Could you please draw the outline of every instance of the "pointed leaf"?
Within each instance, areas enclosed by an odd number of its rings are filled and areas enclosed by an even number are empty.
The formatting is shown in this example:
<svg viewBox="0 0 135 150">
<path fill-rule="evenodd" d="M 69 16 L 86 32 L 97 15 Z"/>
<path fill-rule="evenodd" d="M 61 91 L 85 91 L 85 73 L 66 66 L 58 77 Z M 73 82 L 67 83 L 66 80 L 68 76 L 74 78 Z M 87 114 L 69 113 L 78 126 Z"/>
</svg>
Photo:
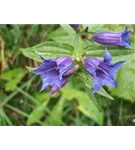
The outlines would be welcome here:
<svg viewBox="0 0 135 150">
<path fill-rule="evenodd" d="M 60 28 L 54 31 L 49 34 L 48 38 L 58 43 L 63 43 L 68 44 L 72 46 L 74 46 L 74 41 L 75 35 L 71 34 L 70 36 L 61 26 Z"/>
<path fill-rule="evenodd" d="M 70 35 L 76 34 L 75 30 L 69 25 L 67 24 L 61 24 L 62 28 Z"/>
<path fill-rule="evenodd" d="M 54 42 L 46 42 L 39 44 L 30 48 L 22 49 L 21 50 L 22 52 L 25 56 L 38 61 L 42 61 L 40 57 L 41 56 L 47 58 L 55 58 L 61 56 L 71 56 L 73 52 L 73 47 L 67 44 L 62 44 Z"/>
<path fill-rule="evenodd" d="M 77 100 L 79 104 L 78 109 L 84 114 L 88 117 L 93 119 L 94 120 L 100 125 L 104 124 L 103 123 L 103 113 L 100 111 L 99 110 L 95 105 L 92 100 L 88 97 L 87 93 L 82 91 L 73 89 L 65 88 L 61 90 L 63 94 L 63 96 L 67 99 L 72 100 L 73 98 L 77 99 Z"/>
<path fill-rule="evenodd" d="M 125 61 L 131 59 L 133 59 L 135 56 L 135 49 L 132 48 L 132 49 L 123 48 L 119 47 L 108 47 L 108 50 L 113 57 L 113 62 L 121 61 Z M 89 56 L 99 57 L 103 58 L 104 54 L 105 46 L 97 45 L 93 44 L 95 45 L 91 45 L 85 48 L 84 55 Z"/>
</svg>

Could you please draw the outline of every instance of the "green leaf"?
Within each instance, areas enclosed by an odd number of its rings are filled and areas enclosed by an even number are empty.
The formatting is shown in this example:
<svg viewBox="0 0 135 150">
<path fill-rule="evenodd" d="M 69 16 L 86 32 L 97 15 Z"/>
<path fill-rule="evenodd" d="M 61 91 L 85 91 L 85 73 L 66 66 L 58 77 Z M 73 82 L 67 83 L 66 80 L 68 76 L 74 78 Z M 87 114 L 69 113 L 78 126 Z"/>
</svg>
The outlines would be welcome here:
<svg viewBox="0 0 135 150">
<path fill-rule="evenodd" d="M 52 39 L 56 37 L 56 38 L 60 36 L 68 36 L 68 33 L 61 27 L 57 29 L 56 30 L 51 32 L 48 36 L 49 39 Z"/>
<path fill-rule="evenodd" d="M 61 24 L 61 26 L 69 35 L 73 35 L 77 33 L 75 31 L 70 25 L 66 24 Z"/>
<path fill-rule="evenodd" d="M 92 103 L 92 100 L 91 102 L 87 96 L 86 98 L 82 92 L 82 95 L 79 95 L 80 97 L 78 101 L 79 103 L 78 109 L 84 114 L 88 117 L 93 119 L 95 121 L 100 125 L 103 125 L 103 112 L 99 111 L 96 106 Z"/>
<path fill-rule="evenodd" d="M 130 61 L 129 61 L 123 65 L 123 66 L 119 71 L 117 74 L 117 80 L 118 88 L 110 88 L 113 95 L 124 99 L 127 100 L 132 101 L 130 102 L 135 102 L 135 59 Z"/>
<path fill-rule="evenodd" d="M 100 112 L 101 109 L 99 105 L 98 101 L 93 93 L 92 89 L 93 91 L 93 80 L 91 76 L 85 72 L 85 73 L 82 72 L 78 74 L 78 76 L 83 83 L 84 85 L 84 87 L 89 97 L 95 105 L 99 110 Z"/>
<path fill-rule="evenodd" d="M 81 59 L 82 53 L 83 55 L 83 49 L 84 51 L 83 46 L 83 41 L 80 35 L 81 34 L 77 34 L 75 37 L 74 44 L 74 54 L 77 61 L 80 61 Z"/>
<path fill-rule="evenodd" d="M 100 90 L 101 91 L 96 92 L 99 94 L 111 100 L 114 100 L 114 98 L 104 90 L 103 86 Z"/>
<path fill-rule="evenodd" d="M 119 61 L 125 61 L 130 59 L 134 59 L 135 55 L 135 49 L 130 49 L 118 47 L 108 47 L 108 51 L 110 52 L 113 57 L 113 60 L 114 62 Z M 89 56 L 95 56 L 103 58 L 104 56 L 104 54 L 105 46 L 97 45 L 91 45 L 87 47 L 86 46 L 84 53 L 84 55 Z"/>
<path fill-rule="evenodd" d="M 63 120 L 62 122 L 63 111 L 65 100 L 64 96 L 63 98 L 62 96 L 53 108 L 52 111 L 51 110 L 49 117 L 48 115 L 47 120 L 46 118 L 44 123 L 47 125 L 64 125 Z"/>
<path fill-rule="evenodd" d="M 30 48 L 22 49 L 21 49 L 23 54 L 25 55 L 25 56 L 38 61 L 42 61 L 41 60 L 40 56 L 47 58 L 55 58 L 59 56 L 71 56 L 73 52 L 73 47 L 67 44 L 62 44 L 54 42 L 45 42 L 40 44 L 39 44 Z"/>
<path fill-rule="evenodd" d="M 43 116 L 46 109 L 46 107 L 50 99 L 49 98 L 48 94 L 44 93 L 39 93 L 41 94 L 36 95 L 37 100 L 40 102 L 43 101 L 41 99 L 45 100 L 40 104 L 36 106 L 29 116 L 28 121 L 27 119 L 27 124 L 28 126 L 34 124 L 35 123 L 39 120 L 40 120 L 42 116 Z"/>
<path fill-rule="evenodd" d="M 75 35 L 69 35 L 61 26 L 60 28 L 54 31 L 49 34 L 48 38 L 58 43 L 63 43 L 68 44 L 72 46 L 74 46 L 74 41 Z"/>
<path fill-rule="evenodd" d="M 93 93 L 92 89 L 91 89 L 86 86 L 85 89 L 89 97 L 93 102 L 95 105 L 99 110 L 100 111 L 102 111 L 102 109 L 97 98 L 96 99 L 96 94 Z"/>
<path fill-rule="evenodd" d="M 24 76 L 25 74 L 24 70 L 20 68 L 19 69 L 15 69 L 4 73 L 0 76 L 1 79 L 8 81 L 5 85 L 6 92 L 7 91 L 12 91 L 16 89 L 17 85 L 21 80 Z"/>
<path fill-rule="evenodd" d="M 89 30 L 87 31 L 92 32 L 99 32 L 101 29 L 103 25 L 104 24 L 82 24 L 83 29 L 85 29 L 87 26 Z"/>
<path fill-rule="evenodd" d="M 85 92 L 78 90 L 66 88 L 65 88 L 61 90 L 64 97 L 67 99 L 71 100 L 75 98 L 75 100 L 76 98 L 79 104 L 78 106 L 78 110 L 79 110 L 88 117 L 92 119 L 98 123 L 100 125 L 104 124 L 103 123 L 103 113 L 100 111 L 99 110 L 95 105 L 91 99 L 89 97 L 86 92 Z"/>
</svg>

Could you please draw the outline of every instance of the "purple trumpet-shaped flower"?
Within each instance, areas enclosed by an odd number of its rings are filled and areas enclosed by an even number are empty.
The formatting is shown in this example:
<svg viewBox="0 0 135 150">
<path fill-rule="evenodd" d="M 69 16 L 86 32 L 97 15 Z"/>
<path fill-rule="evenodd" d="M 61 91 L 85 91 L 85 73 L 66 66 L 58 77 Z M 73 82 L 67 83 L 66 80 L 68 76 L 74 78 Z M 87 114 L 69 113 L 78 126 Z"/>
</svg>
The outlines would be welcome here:
<svg viewBox="0 0 135 150">
<path fill-rule="evenodd" d="M 71 24 L 69 25 L 75 29 L 78 29 L 79 25 L 80 24 Z"/>
<path fill-rule="evenodd" d="M 119 46 L 123 46 L 128 48 L 132 48 L 131 47 L 130 43 L 128 39 L 129 38 L 131 34 L 131 30 L 130 32 L 127 27 L 126 27 L 125 31 L 121 32 L 103 32 L 97 33 L 93 35 L 93 40 L 97 42 L 98 43 L 105 45 L 110 45 Z"/>
<path fill-rule="evenodd" d="M 87 71 L 89 73 L 93 76 L 94 80 L 94 88 L 93 92 L 95 93 L 100 90 L 101 87 L 105 85 L 109 85 L 115 87 L 117 87 L 117 83 L 115 79 L 116 72 L 120 69 L 124 62 L 122 61 L 118 62 L 114 64 L 111 63 L 112 57 L 110 53 L 106 50 L 105 51 L 104 56 L 104 60 L 101 60 L 95 57 L 86 57 L 84 60 L 84 64 Z"/>
<path fill-rule="evenodd" d="M 67 56 L 62 56 L 64 57 L 59 57 L 53 60 L 51 59 L 46 60 L 43 58 L 42 57 L 43 61 L 37 69 L 33 70 L 32 69 L 32 73 L 40 75 L 42 78 L 42 84 L 40 92 L 41 91 L 42 91 L 49 87 L 50 86 L 52 87 L 50 93 L 51 95 L 58 91 L 67 83 L 68 79 L 68 77 L 74 73 L 78 68 L 72 66 L 73 61 L 71 57 Z"/>
</svg>

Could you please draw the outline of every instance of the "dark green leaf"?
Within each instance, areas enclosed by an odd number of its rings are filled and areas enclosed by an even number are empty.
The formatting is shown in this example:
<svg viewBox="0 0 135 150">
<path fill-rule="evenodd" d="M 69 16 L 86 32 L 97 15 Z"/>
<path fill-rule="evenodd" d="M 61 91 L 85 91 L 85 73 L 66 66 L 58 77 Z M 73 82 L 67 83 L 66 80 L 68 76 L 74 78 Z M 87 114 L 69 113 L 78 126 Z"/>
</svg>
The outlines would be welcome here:
<svg viewBox="0 0 135 150">
<path fill-rule="evenodd" d="M 73 48 L 70 45 L 57 43 L 55 42 L 45 42 L 40 44 L 39 44 L 33 47 L 25 49 L 21 49 L 23 53 L 25 56 L 33 59 L 38 61 L 42 61 L 41 60 L 40 56 L 47 58 L 55 58 L 59 56 L 71 56 L 73 52 Z"/>
</svg>

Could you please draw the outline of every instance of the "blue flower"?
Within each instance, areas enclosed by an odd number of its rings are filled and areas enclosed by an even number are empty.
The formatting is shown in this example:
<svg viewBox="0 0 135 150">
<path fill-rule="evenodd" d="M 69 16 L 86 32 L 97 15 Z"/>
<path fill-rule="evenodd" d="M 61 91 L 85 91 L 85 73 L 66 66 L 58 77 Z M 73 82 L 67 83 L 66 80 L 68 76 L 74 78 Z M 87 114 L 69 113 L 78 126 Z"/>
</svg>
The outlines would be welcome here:
<svg viewBox="0 0 135 150">
<path fill-rule="evenodd" d="M 130 32 L 127 27 L 126 27 L 125 31 L 121 32 L 103 32 L 97 33 L 93 35 L 93 40 L 97 42 L 98 43 L 105 45 L 110 45 L 119 46 L 123 46 L 128 48 L 132 48 L 131 47 L 130 43 L 128 39 L 129 38 L 131 34 L 131 30 Z"/>
<path fill-rule="evenodd" d="M 59 91 L 59 89 L 63 87 L 67 82 L 68 81 L 68 77 L 75 72 L 78 68 L 72 66 L 73 61 L 71 57 L 67 56 L 62 56 L 64 57 L 59 57 L 53 60 L 51 59 L 46 60 L 43 58 L 42 57 L 43 62 L 41 63 L 39 67 L 34 70 L 31 71 L 32 73 L 40 75 L 42 79 L 42 84 L 40 92 L 41 91 L 42 91 L 49 87 L 50 86 L 52 87 L 50 93 L 51 95 L 58 91 Z"/>
<path fill-rule="evenodd" d="M 95 93 L 100 90 L 101 87 L 105 85 L 109 85 L 115 87 L 117 87 L 117 83 L 115 79 L 116 72 L 120 69 L 124 62 L 125 61 L 121 61 L 114 64 L 111 63 L 112 59 L 112 57 L 110 53 L 106 50 L 105 51 L 104 56 L 104 60 L 101 60 L 95 57 L 86 57 L 84 60 L 84 64 L 87 71 L 89 73 L 93 76 L 94 80 L 94 88 L 93 92 Z"/>
<path fill-rule="evenodd" d="M 69 25 L 75 29 L 78 29 L 79 25 L 80 24 L 71 24 Z"/>
</svg>

